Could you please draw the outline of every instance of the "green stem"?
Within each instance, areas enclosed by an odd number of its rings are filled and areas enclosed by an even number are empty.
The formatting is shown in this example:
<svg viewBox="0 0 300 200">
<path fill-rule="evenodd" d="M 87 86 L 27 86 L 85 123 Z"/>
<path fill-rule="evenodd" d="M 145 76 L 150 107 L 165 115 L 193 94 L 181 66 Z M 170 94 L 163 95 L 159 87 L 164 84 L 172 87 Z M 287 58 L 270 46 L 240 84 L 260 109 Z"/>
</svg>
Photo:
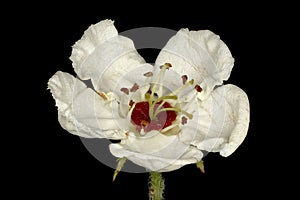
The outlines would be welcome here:
<svg viewBox="0 0 300 200">
<path fill-rule="evenodd" d="M 162 177 L 162 174 L 159 172 L 150 172 L 149 183 L 149 200 L 163 200 L 164 180 Z"/>
</svg>

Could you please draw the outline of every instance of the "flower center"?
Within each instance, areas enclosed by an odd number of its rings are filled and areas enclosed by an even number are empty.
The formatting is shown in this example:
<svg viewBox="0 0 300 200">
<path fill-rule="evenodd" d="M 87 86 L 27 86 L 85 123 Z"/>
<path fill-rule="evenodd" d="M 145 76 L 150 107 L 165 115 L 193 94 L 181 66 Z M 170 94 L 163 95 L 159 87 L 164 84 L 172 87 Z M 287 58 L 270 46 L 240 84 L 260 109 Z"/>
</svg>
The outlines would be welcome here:
<svg viewBox="0 0 300 200">
<path fill-rule="evenodd" d="M 168 68 L 173 67 L 168 63 L 167 63 L 160 67 L 160 70 L 154 82 L 148 91 L 145 95 L 145 101 L 137 102 L 136 103 L 131 100 L 129 104 L 134 107 L 131 114 L 131 123 L 135 125 L 137 131 L 141 134 L 154 130 L 160 130 L 165 128 L 171 126 L 177 117 L 178 113 L 181 113 L 191 119 L 193 116 L 180 108 L 177 102 L 177 94 L 189 86 L 193 85 L 194 80 L 187 81 L 187 76 L 182 77 L 183 79 L 183 85 L 174 91 L 167 95 L 159 97 L 156 92 L 159 90 L 159 87 L 162 87 L 159 83 Z"/>
<path fill-rule="evenodd" d="M 136 128 L 139 133 L 143 128 L 144 132 L 148 132 L 154 130 L 160 130 L 172 125 L 172 122 L 176 119 L 177 115 L 175 111 L 170 109 L 174 109 L 173 108 L 168 102 L 161 103 L 163 102 L 157 102 L 153 107 L 153 111 L 157 113 L 155 116 L 155 118 L 151 119 L 149 111 L 150 111 L 150 109 L 149 102 L 140 102 L 136 103 L 134 108 L 132 112 L 131 119 L 132 123 L 136 125 Z"/>
</svg>

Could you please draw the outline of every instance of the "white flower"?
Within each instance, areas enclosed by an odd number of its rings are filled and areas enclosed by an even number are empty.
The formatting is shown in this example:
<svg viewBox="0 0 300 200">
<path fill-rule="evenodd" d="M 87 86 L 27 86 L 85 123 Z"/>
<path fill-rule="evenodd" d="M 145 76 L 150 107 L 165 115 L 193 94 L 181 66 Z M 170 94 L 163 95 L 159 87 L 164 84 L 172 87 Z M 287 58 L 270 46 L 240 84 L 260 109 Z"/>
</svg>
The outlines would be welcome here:
<svg viewBox="0 0 300 200">
<path fill-rule="evenodd" d="M 75 78 L 70 74 L 59 71 L 49 79 L 48 85 L 55 100 L 58 108 L 58 119 L 62 127 L 70 133 L 87 138 L 104 138 L 121 140 L 120 143 L 110 144 L 110 152 L 117 157 L 125 157 L 135 163 L 151 171 L 165 172 L 177 169 L 185 165 L 198 162 L 203 158 L 203 152 L 219 152 L 223 156 L 227 156 L 233 153 L 243 141 L 247 133 L 249 122 L 249 104 L 247 96 L 239 87 L 228 84 L 223 86 L 223 81 L 229 78 L 234 62 L 229 50 L 217 35 L 208 30 L 192 31 L 183 28 L 175 34 L 161 51 L 154 66 L 147 63 L 137 52 L 132 41 L 128 38 L 119 35 L 111 20 L 104 20 L 88 28 L 81 39 L 74 45 L 70 59 L 72 60 L 74 69 L 80 79 Z M 94 88 L 88 88 L 82 80 L 90 80 Z"/>
</svg>

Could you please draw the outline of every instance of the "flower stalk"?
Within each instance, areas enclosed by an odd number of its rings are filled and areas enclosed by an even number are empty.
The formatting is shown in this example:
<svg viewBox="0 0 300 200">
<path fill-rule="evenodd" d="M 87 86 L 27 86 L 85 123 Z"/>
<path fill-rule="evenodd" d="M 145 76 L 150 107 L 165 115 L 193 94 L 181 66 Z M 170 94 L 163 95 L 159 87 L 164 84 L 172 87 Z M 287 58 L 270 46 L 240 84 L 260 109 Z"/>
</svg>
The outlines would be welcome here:
<svg viewBox="0 0 300 200">
<path fill-rule="evenodd" d="M 161 200 L 165 199 L 163 198 L 164 184 L 164 180 L 162 176 L 162 173 L 158 172 L 150 172 L 149 181 L 149 200 Z"/>
</svg>

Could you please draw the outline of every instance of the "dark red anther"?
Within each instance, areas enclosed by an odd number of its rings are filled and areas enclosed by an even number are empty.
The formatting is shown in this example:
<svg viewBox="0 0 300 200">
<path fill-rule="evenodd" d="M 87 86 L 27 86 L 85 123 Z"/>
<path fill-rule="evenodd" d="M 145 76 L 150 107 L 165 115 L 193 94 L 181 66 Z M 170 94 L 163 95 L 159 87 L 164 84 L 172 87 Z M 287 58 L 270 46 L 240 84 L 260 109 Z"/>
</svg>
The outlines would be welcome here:
<svg viewBox="0 0 300 200">
<path fill-rule="evenodd" d="M 197 92 L 201 92 L 202 90 L 202 89 L 199 85 L 195 85 L 195 88 Z"/>
<path fill-rule="evenodd" d="M 185 84 L 188 79 L 187 75 L 183 75 L 182 78 L 181 76 L 183 84 Z"/>
<path fill-rule="evenodd" d="M 129 106 L 132 107 L 135 102 L 132 100 L 129 101 Z"/>
</svg>

